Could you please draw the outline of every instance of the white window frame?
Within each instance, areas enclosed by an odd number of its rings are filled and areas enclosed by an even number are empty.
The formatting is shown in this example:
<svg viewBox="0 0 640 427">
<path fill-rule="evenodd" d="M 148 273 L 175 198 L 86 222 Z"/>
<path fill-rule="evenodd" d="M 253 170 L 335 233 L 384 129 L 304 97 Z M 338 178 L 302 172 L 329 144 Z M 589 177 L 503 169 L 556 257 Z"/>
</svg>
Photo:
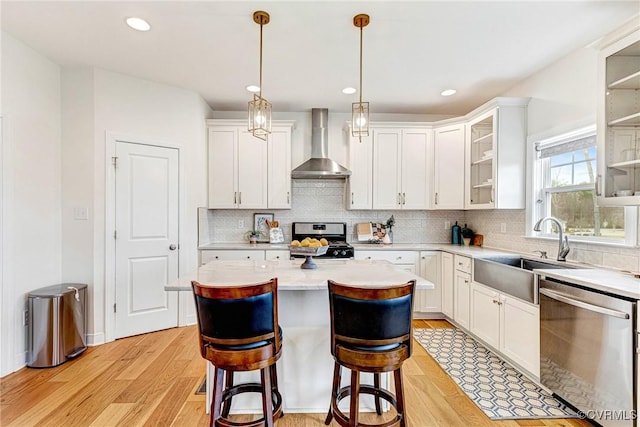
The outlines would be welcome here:
<svg viewBox="0 0 640 427">
<path fill-rule="evenodd" d="M 595 190 L 594 184 L 588 184 L 564 186 L 561 190 L 543 187 L 550 179 L 550 159 L 538 159 L 538 150 L 542 147 L 550 147 L 567 143 L 583 138 L 596 135 L 596 129 L 595 125 L 588 126 L 537 140 L 532 145 L 533 152 L 531 157 L 533 165 L 532 170 L 531 207 L 529 211 L 529 223 L 534 224 L 538 219 L 549 215 L 550 210 L 547 205 L 548 201 L 546 194 L 587 190 Z M 638 207 L 625 207 L 625 239 L 615 239 L 592 236 L 581 236 L 571 235 L 569 240 L 579 242 L 623 246 L 636 247 L 638 234 Z M 557 239 L 557 233 L 534 232 L 532 227 L 528 227 L 530 237 Z"/>
</svg>

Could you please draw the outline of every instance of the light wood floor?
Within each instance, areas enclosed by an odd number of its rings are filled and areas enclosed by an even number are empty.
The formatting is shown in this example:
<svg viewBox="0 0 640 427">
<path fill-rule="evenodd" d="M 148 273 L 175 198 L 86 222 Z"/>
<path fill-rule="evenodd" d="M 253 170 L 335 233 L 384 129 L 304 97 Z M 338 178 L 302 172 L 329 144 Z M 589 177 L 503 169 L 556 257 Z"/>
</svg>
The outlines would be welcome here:
<svg viewBox="0 0 640 427">
<path fill-rule="evenodd" d="M 172 426 L 208 426 L 208 418 L 204 409 L 204 395 L 194 394 L 204 377 L 205 365 L 199 354 L 196 326 L 171 329 L 124 339 L 89 349 L 79 358 L 54 368 L 42 369 L 25 368 L 0 380 L 0 426 L 6 426 Z M 416 344 L 412 358 L 404 364 L 405 387 L 409 425 L 413 427 L 450 426 L 591 426 L 582 420 L 544 420 L 490 421 L 466 396 L 421 346 Z M 287 414 L 276 423 L 278 427 L 322 427 L 325 414 Z M 447 322 L 417 320 L 414 327 L 450 327 Z M 372 418 L 364 418 L 363 422 L 372 422 Z"/>
</svg>

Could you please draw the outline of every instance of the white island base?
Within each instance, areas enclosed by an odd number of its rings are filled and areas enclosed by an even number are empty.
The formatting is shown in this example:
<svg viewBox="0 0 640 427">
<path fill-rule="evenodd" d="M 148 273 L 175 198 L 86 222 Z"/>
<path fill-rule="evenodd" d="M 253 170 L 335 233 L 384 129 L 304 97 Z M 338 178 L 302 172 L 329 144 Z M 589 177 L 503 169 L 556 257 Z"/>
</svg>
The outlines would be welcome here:
<svg viewBox="0 0 640 427">
<path fill-rule="evenodd" d="M 278 278 L 278 319 L 283 331 L 282 355 L 277 364 L 279 388 L 283 399 L 283 411 L 291 413 L 327 413 L 330 402 L 334 361 L 330 351 L 330 315 L 327 280 L 362 287 L 379 287 L 406 283 L 410 280 L 416 280 L 418 289 L 433 289 L 433 283 L 414 274 L 399 269 L 388 261 L 362 260 L 315 260 L 319 267 L 315 270 L 300 270 L 301 260 L 285 261 L 213 261 L 199 268 L 197 273 L 181 277 L 174 283 L 164 288 L 168 291 L 191 291 L 191 279 L 210 286 L 260 283 L 274 277 Z M 263 407 L 258 393 L 246 393 L 234 397 L 232 401 L 232 413 L 261 413 Z M 235 374 L 236 382 L 259 382 L 259 371 Z M 214 367 L 208 363 L 207 374 L 207 413 L 210 406 Z M 362 395 L 360 405 L 361 411 L 373 411 L 375 407 L 371 395 Z M 390 374 L 382 374 L 381 386 L 388 389 Z M 343 368 L 343 385 L 349 384 L 350 370 Z M 362 382 L 373 384 L 372 374 L 361 374 Z"/>
<path fill-rule="evenodd" d="M 279 322 L 283 331 L 282 355 L 277 364 L 279 388 L 283 399 L 283 411 L 291 413 L 324 413 L 328 411 L 330 402 L 334 361 L 330 351 L 330 334 L 328 290 L 314 291 L 279 291 Z M 262 413 L 262 403 L 259 393 L 245 393 L 232 398 L 232 413 Z M 260 382 L 259 370 L 245 373 L 236 372 L 234 378 L 236 383 L 247 382 Z M 207 363 L 207 413 L 209 412 L 214 368 L 211 363 Z M 362 395 L 360 401 L 361 411 L 374 411 L 375 407 L 372 398 L 367 395 Z M 342 368 L 342 385 L 348 385 L 350 380 L 350 369 Z M 389 382 L 389 374 L 381 374 L 381 385 L 387 389 Z M 363 381 L 373 385 L 373 376 L 369 374 L 362 374 Z M 345 407 L 348 408 L 348 400 L 345 400 Z M 383 400 L 383 407 L 387 403 Z"/>
</svg>

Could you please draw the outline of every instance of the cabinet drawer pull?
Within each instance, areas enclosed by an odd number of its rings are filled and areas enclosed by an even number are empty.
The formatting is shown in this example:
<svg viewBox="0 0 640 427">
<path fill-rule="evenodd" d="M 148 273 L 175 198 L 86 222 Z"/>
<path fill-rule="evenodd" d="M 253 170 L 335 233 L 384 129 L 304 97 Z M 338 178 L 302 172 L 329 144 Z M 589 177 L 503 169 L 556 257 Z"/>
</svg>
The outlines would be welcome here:
<svg viewBox="0 0 640 427">
<path fill-rule="evenodd" d="M 248 256 L 245 258 L 250 259 L 251 259 L 251 256 Z"/>
<path fill-rule="evenodd" d="M 215 259 L 219 259 L 219 255 L 218 257 L 216 254 Z"/>
</svg>

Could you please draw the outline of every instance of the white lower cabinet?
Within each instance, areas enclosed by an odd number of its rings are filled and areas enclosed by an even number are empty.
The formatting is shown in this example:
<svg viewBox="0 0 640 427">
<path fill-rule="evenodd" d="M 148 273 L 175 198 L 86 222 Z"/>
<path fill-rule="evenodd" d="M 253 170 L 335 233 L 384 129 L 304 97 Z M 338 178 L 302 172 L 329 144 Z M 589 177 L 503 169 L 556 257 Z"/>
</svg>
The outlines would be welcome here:
<svg viewBox="0 0 640 427">
<path fill-rule="evenodd" d="M 467 257 L 455 254 L 454 257 L 454 297 L 453 295 L 454 309 L 453 318 L 458 325 L 469 330 L 470 318 L 470 295 L 471 273 L 471 259 Z"/>
<path fill-rule="evenodd" d="M 419 254 L 419 264 L 420 268 L 419 275 L 433 283 L 436 288 L 429 290 L 417 290 L 414 305 L 414 311 L 424 313 L 438 313 L 442 312 L 442 295 L 441 272 L 441 252 L 437 251 L 421 251 Z"/>
<path fill-rule="evenodd" d="M 265 258 L 266 260 L 277 261 L 289 260 L 290 258 L 290 254 L 289 250 L 266 250 L 265 253 Z"/>
<path fill-rule="evenodd" d="M 446 252 L 442 252 L 441 257 L 441 269 L 442 301 L 442 313 L 452 319 L 454 315 L 454 260 L 453 254 Z"/>
<path fill-rule="evenodd" d="M 265 250 L 200 250 L 200 266 L 212 260 L 265 260 Z"/>
<path fill-rule="evenodd" d="M 480 339 L 526 370 L 536 378 L 539 378 L 539 307 L 525 302 L 506 294 L 500 293 L 493 289 L 474 282 L 471 285 L 471 314 L 470 331 Z"/>
<path fill-rule="evenodd" d="M 354 256 L 355 260 L 385 260 L 394 264 L 401 269 L 414 274 L 418 274 L 419 265 L 418 264 L 418 251 L 380 250 L 362 251 L 356 249 Z M 414 303 L 414 312 L 421 312 L 419 302 L 421 297 L 420 293 L 426 291 L 424 290 L 416 291 Z"/>
</svg>

